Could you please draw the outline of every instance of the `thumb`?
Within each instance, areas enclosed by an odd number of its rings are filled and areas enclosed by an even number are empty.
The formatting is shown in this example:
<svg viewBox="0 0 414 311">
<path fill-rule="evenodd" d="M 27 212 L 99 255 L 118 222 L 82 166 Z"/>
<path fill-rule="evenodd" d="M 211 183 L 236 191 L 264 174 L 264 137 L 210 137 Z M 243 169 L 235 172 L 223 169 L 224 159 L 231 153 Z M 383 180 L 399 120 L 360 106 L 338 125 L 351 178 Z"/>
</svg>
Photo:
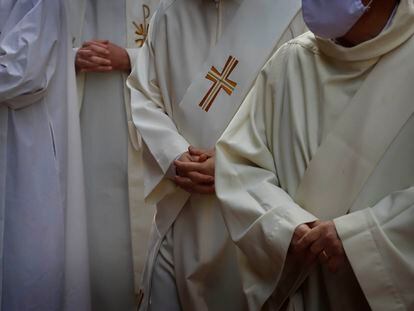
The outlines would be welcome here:
<svg viewBox="0 0 414 311">
<path fill-rule="evenodd" d="M 188 150 L 191 155 L 198 156 L 202 155 L 204 152 L 203 150 L 193 147 L 195 146 L 190 146 L 188 149 Z"/>
<path fill-rule="evenodd" d="M 199 160 L 199 162 L 204 162 L 209 159 L 209 156 L 205 154 L 201 154 L 203 155 L 200 155 Z"/>
</svg>

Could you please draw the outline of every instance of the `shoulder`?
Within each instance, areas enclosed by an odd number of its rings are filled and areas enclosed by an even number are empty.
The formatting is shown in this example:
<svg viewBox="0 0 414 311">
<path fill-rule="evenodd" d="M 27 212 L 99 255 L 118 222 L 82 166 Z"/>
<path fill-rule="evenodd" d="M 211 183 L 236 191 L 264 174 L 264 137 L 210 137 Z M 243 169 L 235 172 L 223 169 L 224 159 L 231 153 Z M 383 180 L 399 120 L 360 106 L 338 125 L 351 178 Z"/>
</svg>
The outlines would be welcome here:
<svg viewBox="0 0 414 311">
<path fill-rule="evenodd" d="M 309 31 L 287 42 L 285 48 L 286 49 L 292 51 L 289 53 L 302 52 L 307 52 L 313 54 L 319 54 L 319 50 L 317 46 L 317 41 L 315 35 L 311 32 Z"/>
<path fill-rule="evenodd" d="M 177 7 L 181 6 L 184 1 L 182 0 L 161 0 L 159 3 L 158 8 L 156 14 L 157 15 L 159 20 L 161 19 L 167 15 L 171 14 L 171 11 L 173 11 L 178 8 Z"/>
<path fill-rule="evenodd" d="M 180 0 L 161 0 L 159 6 L 159 11 L 161 12 L 165 12 L 173 5 Z"/>
<path fill-rule="evenodd" d="M 169 9 L 177 0 L 161 0 L 158 4 L 154 13 L 151 19 L 149 27 L 149 32 L 148 41 L 149 39 L 151 45 L 156 41 L 156 37 L 159 29 L 160 29 L 160 24 L 164 18 L 164 17 Z"/>
<path fill-rule="evenodd" d="M 317 45 L 317 41 L 313 33 L 309 32 L 309 31 L 291 40 L 284 44 L 276 54 L 282 54 L 286 60 L 298 58 L 302 58 L 313 57 L 321 54 Z"/>
<path fill-rule="evenodd" d="M 278 75 L 279 72 L 284 75 L 286 71 L 288 66 L 294 63 L 298 64 L 302 63 L 306 63 L 315 59 L 315 57 L 319 56 L 320 52 L 317 46 L 315 36 L 311 32 L 307 32 L 282 45 L 271 57 L 264 67 L 263 72 L 267 75 Z"/>
<path fill-rule="evenodd" d="M 180 17 L 177 14 L 177 10 L 180 11 L 181 3 L 182 5 L 183 0 L 161 0 L 153 17 L 151 21 L 150 27 L 151 37 L 155 38 L 160 30 L 164 28 L 162 25 L 166 23 L 168 19 L 176 20 Z"/>
</svg>

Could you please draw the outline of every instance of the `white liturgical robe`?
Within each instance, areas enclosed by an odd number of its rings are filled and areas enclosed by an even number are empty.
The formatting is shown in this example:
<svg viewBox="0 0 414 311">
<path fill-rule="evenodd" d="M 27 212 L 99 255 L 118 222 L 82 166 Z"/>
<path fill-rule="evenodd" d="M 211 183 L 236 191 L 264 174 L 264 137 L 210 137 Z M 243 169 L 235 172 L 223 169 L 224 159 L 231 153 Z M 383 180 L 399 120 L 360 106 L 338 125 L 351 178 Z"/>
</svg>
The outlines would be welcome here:
<svg viewBox="0 0 414 311">
<path fill-rule="evenodd" d="M 396 14 L 389 27 L 375 38 L 354 47 L 346 48 L 308 33 L 286 44 L 275 54 L 264 68 L 253 89 L 217 145 L 216 186 L 218 195 L 222 202 L 222 213 L 232 238 L 243 253 L 244 270 L 244 285 L 251 310 L 267 309 L 272 310 L 412 310 L 414 306 L 413 284 L 414 276 L 414 142 L 413 89 L 411 83 L 414 72 L 414 0 L 401 0 Z M 319 265 L 308 272 L 306 267 L 295 266 L 288 250 L 294 230 L 300 224 L 318 219 L 334 221 L 349 262 L 335 275 Z M 286 298 L 288 303 L 281 307 Z"/>
<path fill-rule="evenodd" d="M 88 226 L 91 272 L 92 303 L 94 309 L 105 310 L 130 310 L 134 304 L 134 279 L 139 280 L 144 263 L 150 229 L 155 210 L 144 202 L 141 143 L 132 123 L 130 108 L 130 95 L 125 83 L 127 76 L 126 72 L 115 71 L 108 73 L 78 73 L 78 86 L 85 172 L 88 219 Z M 79 48 L 83 42 L 96 39 L 107 40 L 127 50 L 132 65 L 134 64 L 138 50 L 146 39 L 150 18 L 159 0 L 106 0 L 102 1 L 82 0 L 74 0 L 70 5 L 72 17 L 71 21 L 74 48 Z"/>
<path fill-rule="evenodd" d="M 64 4 L 59 0 L 44 0 L 28 1 L 2 0 L 0 4 L 0 236 L 0 283 L 1 311 L 43 311 L 47 310 L 90 311 L 87 246 L 86 240 L 85 205 L 78 111 L 72 53 Z"/>
<path fill-rule="evenodd" d="M 199 108 L 197 101 L 187 108 L 181 102 L 188 92 L 193 92 L 200 101 L 210 87 L 204 71 L 206 60 L 217 45 L 223 47 L 225 42 L 230 42 L 228 49 L 237 41 L 237 48 L 260 36 L 260 28 L 254 29 L 255 20 L 249 20 L 253 26 L 245 33 L 239 34 L 236 29 L 243 24 L 232 24 L 241 9 L 244 15 L 248 4 L 241 0 L 210 1 L 200 0 L 169 0 L 162 3 L 153 18 L 147 42 L 140 51 L 136 66 L 128 80 L 131 89 L 133 121 L 144 140 L 144 169 L 145 193 L 148 200 L 158 204 L 142 286 L 143 298 L 142 309 L 147 310 L 151 296 L 150 289 L 154 265 L 161 243 L 168 232 L 173 232 L 173 252 L 174 270 L 180 303 L 183 310 L 246 310 L 245 298 L 242 292 L 235 247 L 229 238 L 219 210 L 217 198 L 212 195 L 191 195 L 175 186 L 169 179 L 169 170 L 174 160 L 189 148 L 190 143 L 198 147 L 214 147 L 215 139 L 210 146 L 201 146 L 209 137 L 209 133 L 214 137 L 221 134 L 213 129 L 227 126 L 218 118 L 206 126 L 204 133 L 196 138 L 201 128 L 192 128 L 186 114 L 193 109 L 198 109 L 202 114 L 207 113 L 208 105 Z M 304 32 L 305 28 L 299 9 L 301 3 L 293 1 L 288 5 L 278 2 L 277 6 L 291 18 L 276 26 L 273 19 L 268 21 L 268 27 L 281 27 L 278 35 L 269 38 L 272 45 L 267 55 L 263 56 L 261 68 L 273 51 L 284 42 Z M 245 73 L 238 71 L 237 61 L 224 51 L 219 59 L 220 63 L 206 65 L 223 66 L 228 58 L 227 68 L 236 68 L 229 78 L 240 83 Z M 194 82 L 199 77 L 207 82 L 207 89 L 193 90 Z M 220 116 L 220 103 L 215 103 L 210 112 Z M 225 35 L 230 25 L 235 31 L 237 38 Z M 261 11 L 269 7 L 269 1 L 259 1 Z M 224 91 L 215 98 L 220 101 L 225 98 Z M 234 56 L 243 55 L 241 51 L 234 51 Z M 250 55 L 242 60 L 247 61 L 256 55 Z M 277 11 L 273 11 L 272 18 L 277 18 Z M 229 76 L 232 69 L 223 69 Z M 233 96 L 239 96 L 238 88 Z M 239 103 L 229 102 L 235 106 Z"/>
</svg>

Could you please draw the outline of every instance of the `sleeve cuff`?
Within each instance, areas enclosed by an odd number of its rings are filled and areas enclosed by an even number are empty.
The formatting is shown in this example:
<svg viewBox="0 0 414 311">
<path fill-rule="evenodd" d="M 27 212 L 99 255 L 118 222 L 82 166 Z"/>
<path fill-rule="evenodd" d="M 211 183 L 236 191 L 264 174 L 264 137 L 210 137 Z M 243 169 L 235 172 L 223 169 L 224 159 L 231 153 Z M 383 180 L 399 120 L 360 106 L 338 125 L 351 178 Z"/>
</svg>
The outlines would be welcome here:
<svg viewBox="0 0 414 311">
<path fill-rule="evenodd" d="M 167 179 L 173 179 L 176 174 L 176 167 L 174 163 L 174 161 L 178 160 L 184 152 L 180 154 L 172 161 L 170 166 L 167 171 L 165 175 Z"/>
<path fill-rule="evenodd" d="M 138 58 L 138 53 L 139 49 L 137 48 L 127 48 L 126 50 L 128 54 L 130 61 L 131 66 L 131 70 L 135 67 L 137 56 Z"/>
<path fill-rule="evenodd" d="M 369 208 L 364 210 L 352 213 L 338 218 L 334 220 L 335 226 L 355 275 L 372 309 L 380 311 L 395 310 L 400 310 L 401 304 L 395 293 L 394 285 L 377 245 L 373 232 L 378 229 L 376 222 L 371 210 Z"/>
</svg>

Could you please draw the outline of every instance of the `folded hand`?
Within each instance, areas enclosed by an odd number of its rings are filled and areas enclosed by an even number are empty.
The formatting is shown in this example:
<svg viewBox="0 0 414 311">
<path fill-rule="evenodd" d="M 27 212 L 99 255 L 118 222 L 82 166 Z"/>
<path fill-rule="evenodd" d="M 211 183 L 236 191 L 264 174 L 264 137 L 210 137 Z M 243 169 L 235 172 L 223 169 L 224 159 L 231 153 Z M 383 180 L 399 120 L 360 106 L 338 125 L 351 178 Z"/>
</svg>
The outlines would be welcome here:
<svg viewBox="0 0 414 311">
<path fill-rule="evenodd" d="M 297 247 L 299 251 L 305 250 L 315 258 L 319 258 L 319 260 L 322 264 L 326 264 L 331 272 L 335 272 L 346 262 L 346 254 L 342 242 L 339 237 L 334 222 L 332 221 L 317 221 L 308 225 L 312 228 L 297 242 Z"/>
<path fill-rule="evenodd" d="M 190 193 L 209 194 L 214 194 L 215 192 L 214 178 L 215 158 L 214 150 L 212 151 L 202 150 L 190 147 L 188 152 L 184 153 L 179 159 L 174 162 L 177 174 L 174 179 L 177 185 Z"/>
<path fill-rule="evenodd" d="M 85 42 L 78 51 L 76 57 L 75 62 L 76 72 L 106 72 L 116 70 L 125 71 L 129 71 L 131 66 L 129 56 L 125 49 L 118 46 L 106 40 L 94 40 Z"/>
</svg>

